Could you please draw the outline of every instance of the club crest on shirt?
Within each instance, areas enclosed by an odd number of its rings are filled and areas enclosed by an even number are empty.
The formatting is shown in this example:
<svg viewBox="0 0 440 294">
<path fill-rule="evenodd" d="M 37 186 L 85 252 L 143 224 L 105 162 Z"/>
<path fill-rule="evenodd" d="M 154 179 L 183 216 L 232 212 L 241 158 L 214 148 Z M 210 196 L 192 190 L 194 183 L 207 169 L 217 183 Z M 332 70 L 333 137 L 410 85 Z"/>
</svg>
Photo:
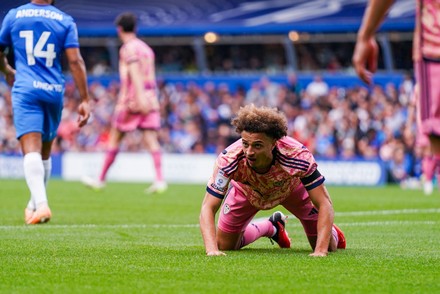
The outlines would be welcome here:
<svg viewBox="0 0 440 294">
<path fill-rule="evenodd" d="M 230 206 L 227 204 L 225 204 L 223 210 L 223 214 L 228 214 L 230 211 Z"/>
</svg>

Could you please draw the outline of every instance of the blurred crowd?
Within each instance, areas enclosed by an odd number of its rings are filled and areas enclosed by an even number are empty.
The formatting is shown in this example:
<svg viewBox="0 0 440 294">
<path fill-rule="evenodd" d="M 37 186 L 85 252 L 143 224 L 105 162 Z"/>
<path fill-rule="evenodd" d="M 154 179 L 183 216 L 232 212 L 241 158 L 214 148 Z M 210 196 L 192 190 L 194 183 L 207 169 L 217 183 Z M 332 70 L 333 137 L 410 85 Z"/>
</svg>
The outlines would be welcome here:
<svg viewBox="0 0 440 294">
<path fill-rule="evenodd" d="M 255 44 L 242 44 L 206 45 L 205 51 L 206 67 L 205 71 L 220 73 L 247 73 L 251 72 L 266 73 L 281 73 L 290 67 L 287 60 L 286 48 L 280 43 L 257 43 Z M 351 58 L 354 47 L 354 42 L 334 42 L 302 43 L 295 44 L 294 57 L 296 61 L 296 71 L 309 72 L 324 70 L 328 72 L 353 72 Z M 156 55 L 156 69 L 158 73 L 193 73 L 203 69 L 198 68 L 196 52 L 191 45 L 168 46 L 164 45 L 151 45 Z M 113 60 L 107 47 L 103 46 L 82 46 L 81 51 L 90 74 L 96 76 L 102 76 L 116 71 L 117 60 Z M 393 63 L 396 70 L 410 70 L 412 66 L 412 60 L 406 57 L 411 55 L 412 42 L 401 42 L 391 42 L 390 47 L 394 56 Z M 384 69 L 384 61 L 379 57 L 378 69 Z"/>
<path fill-rule="evenodd" d="M 420 151 L 416 146 L 416 129 L 412 99 L 413 81 L 409 76 L 399 85 L 390 84 L 368 88 L 356 86 L 350 88 L 330 87 L 320 75 L 316 75 L 314 80 L 306 85 L 299 84 L 295 73 L 290 73 L 285 83 L 276 83 L 267 76 L 263 76 L 248 88 L 237 86 L 233 92 L 228 84 L 215 84 L 210 82 L 200 85 L 193 82 L 183 83 L 169 83 L 164 80 L 158 81 L 158 92 L 161 103 L 162 128 L 160 132 L 160 139 L 165 153 L 219 153 L 229 144 L 237 139 L 238 135 L 230 125 L 230 120 L 241 106 L 250 103 L 279 108 L 287 115 L 289 126 L 289 134 L 307 146 L 318 158 L 343 159 L 381 159 L 389 169 L 389 182 L 399 182 L 408 178 L 420 176 Z M 66 87 L 64 108 L 57 141 L 54 147 L 54 152 L 75 151 L 105 151 L 107 143 L 113 109 L 118 96 L 119 84 L 116 80 L 105 85 L 97 81 L 90 84 L 90 93 L 92 100 L 93 114 L 89 123 L 81 129 L 76 128 L 78 96 L 73 83 L 68 83 Z M 4 84 L 0 84 L 0 153 L 20 153 L 12 121 L 9 88 Z M 141 132 L 133 132 L 126 135 L 121 147 L 122 151 L 137 152 L 145 150 L 141 138 Z"/>
</svg>

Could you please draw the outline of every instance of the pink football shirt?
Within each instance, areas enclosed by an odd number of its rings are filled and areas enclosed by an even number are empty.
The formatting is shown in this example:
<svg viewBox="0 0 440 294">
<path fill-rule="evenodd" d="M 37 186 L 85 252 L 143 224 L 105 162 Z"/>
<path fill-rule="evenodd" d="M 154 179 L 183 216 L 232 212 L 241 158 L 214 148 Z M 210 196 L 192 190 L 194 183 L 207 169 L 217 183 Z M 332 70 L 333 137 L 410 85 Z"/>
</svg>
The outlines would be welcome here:
<svg viewBox="0 0 440 294">
<path fill-rule="evenodd" d="M 304 185 L 306 189 L 311 189 L 323 183 L 325 178 L 317 172 L 317 164 L 311 152 L 301 143 L 290 137 L 285 137 L 277 141 L 273 152 L 274 158 L 271 168 L 267 173 L 261 174 L 257 173 L 248 165 L 242 149 L 242 143 L 241 139 L 237 141 L 225 149 L 217 158 L 213 173 L 208 183 L 207 192 L 218 198 L 223 198 L 227 191 L 229 183 L 233 185 L 238 189 L 241 190 L 251 204 L 258 209 L 271 209 L 279 204 L 288 197 L 293 195 L 293 193 L 299 185 Z M 298 195 L 298 197 L 307 197 L 307 195 Z"/>
<path fill-rule="evenodd" d="M 139 65 L 142 77 L 145 87 L 145 99 L 149 99 L 150 103 L 157 103 L 155 68 L 155 56 L 153 51 L 146 43 L 139 39 L 135 38 L 126 43 L 121 47 L 120 52 L 119 62 L 120 84 L 121 82 L 120 96 L 118 104 L 126 105 L 129 103 L 136 103 L 135 94 L 135 88 L 133 82 L 130 77 L 128 71 L 128 66 L 135 62 Z"/>
<path fill-rule="evenodd" d="M 415 61 L 419 61 L 422 56 L 431 59 L 440 59 L 440 0 L 417 0 L 416 21 L 416 26 L 414 40 L 414 50 L 413 52 Z"/>
</svg>

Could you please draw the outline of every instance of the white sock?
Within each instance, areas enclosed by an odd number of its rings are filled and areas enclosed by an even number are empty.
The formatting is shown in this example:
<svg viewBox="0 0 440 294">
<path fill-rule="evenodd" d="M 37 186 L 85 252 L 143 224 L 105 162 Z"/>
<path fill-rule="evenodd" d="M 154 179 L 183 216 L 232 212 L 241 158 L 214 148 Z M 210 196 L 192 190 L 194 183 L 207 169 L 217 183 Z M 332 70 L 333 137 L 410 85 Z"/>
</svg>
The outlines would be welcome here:
<svg viewBox="0 0 440 294">
<path fill-rule="evenodd" d="M 43 160 L 44 174 L 44 179 L 45 187 L 47 188 L 49 177 L 50 179 L 52 167 L 52 161 L 50 156 L 47 160 Z"/>
<path fill-rule="evenodd" d="M 52 161 L 50 156 L 49 159 L 45 160 L 43 160 L 44 174 L 44 179 L 45 187 L 47 188 L 48 181 L 51 175 L 52 165 Z M 28 203 L 27 208 L 30 210 L 35 210 L 36 208 L 36 204 L 31 195 L 31 198 Z"/>
<path fill-rule="evenodd" d="M 277 234 L 277 229 L 274 225 L 273 227 L 274 231 L 273 232 L 272 237 L 275 236 L 276 232 Z"/>
<path fill-rule="evenodd" d="M 32 198 L 32 195 L 31 198 L 28 203 L 27 205 L 27 209 L 34 211 L 36 208 L 36 206 Z"/>
<path fill-rule="evenodd" d="M 37 208 L 42 205 L 47 204 L 47 197 L 44 182 L 45 175 L 45 171 L 42 159 L 41 154 L 37 152 L 30 152 L 24 156 L 24 173 L 27 184 L 30 191 L 33 204 Z"/>
</svg>

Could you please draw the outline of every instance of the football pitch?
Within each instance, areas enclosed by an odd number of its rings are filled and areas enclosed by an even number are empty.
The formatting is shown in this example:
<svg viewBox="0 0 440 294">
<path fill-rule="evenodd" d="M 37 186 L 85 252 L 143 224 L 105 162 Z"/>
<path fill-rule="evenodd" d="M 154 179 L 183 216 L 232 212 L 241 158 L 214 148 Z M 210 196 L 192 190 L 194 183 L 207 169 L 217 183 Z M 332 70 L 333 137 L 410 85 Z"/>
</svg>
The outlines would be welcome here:
<svg viewBox="0 0 440 294">
<path fill-rule="evenodd" d="M 420 190 L 402 190 L 396 186 L 372 188 L 360 187 L 328 187 L 336 210 L 335 221 L 346 234 L 347 249 L 332 253 L 327 258 L 314 258 L 307 256 L 311 251 L 299 221 L 291 216 L 286 227 L 292 240 L 292 249 L 280 249 L 265 237 L 239 251 L 229 252 L 224 257 L 206 257 L 198 224 L 199 211 L 205 189 L 203 185 L 171 185 L 164 194 L 146 196 L 143 192 L 145 185 L 129 183 L 109 183 L 104 191 L 96 192 L 83 187 L 80 183 L 51 180 L 48 191 L 53 217 L 48 224 L 33 226 L 24 226 L 23 211 L 28 199 L 28 191 L 24 180 L 0 180 L 0 293 L 400 293 L 440 293 L 440 193 L 436 190 L 432 196 L 424 196 Z M 257 213 L 258 218 L 269 217 L 274 210 Z"/>
</svg>

